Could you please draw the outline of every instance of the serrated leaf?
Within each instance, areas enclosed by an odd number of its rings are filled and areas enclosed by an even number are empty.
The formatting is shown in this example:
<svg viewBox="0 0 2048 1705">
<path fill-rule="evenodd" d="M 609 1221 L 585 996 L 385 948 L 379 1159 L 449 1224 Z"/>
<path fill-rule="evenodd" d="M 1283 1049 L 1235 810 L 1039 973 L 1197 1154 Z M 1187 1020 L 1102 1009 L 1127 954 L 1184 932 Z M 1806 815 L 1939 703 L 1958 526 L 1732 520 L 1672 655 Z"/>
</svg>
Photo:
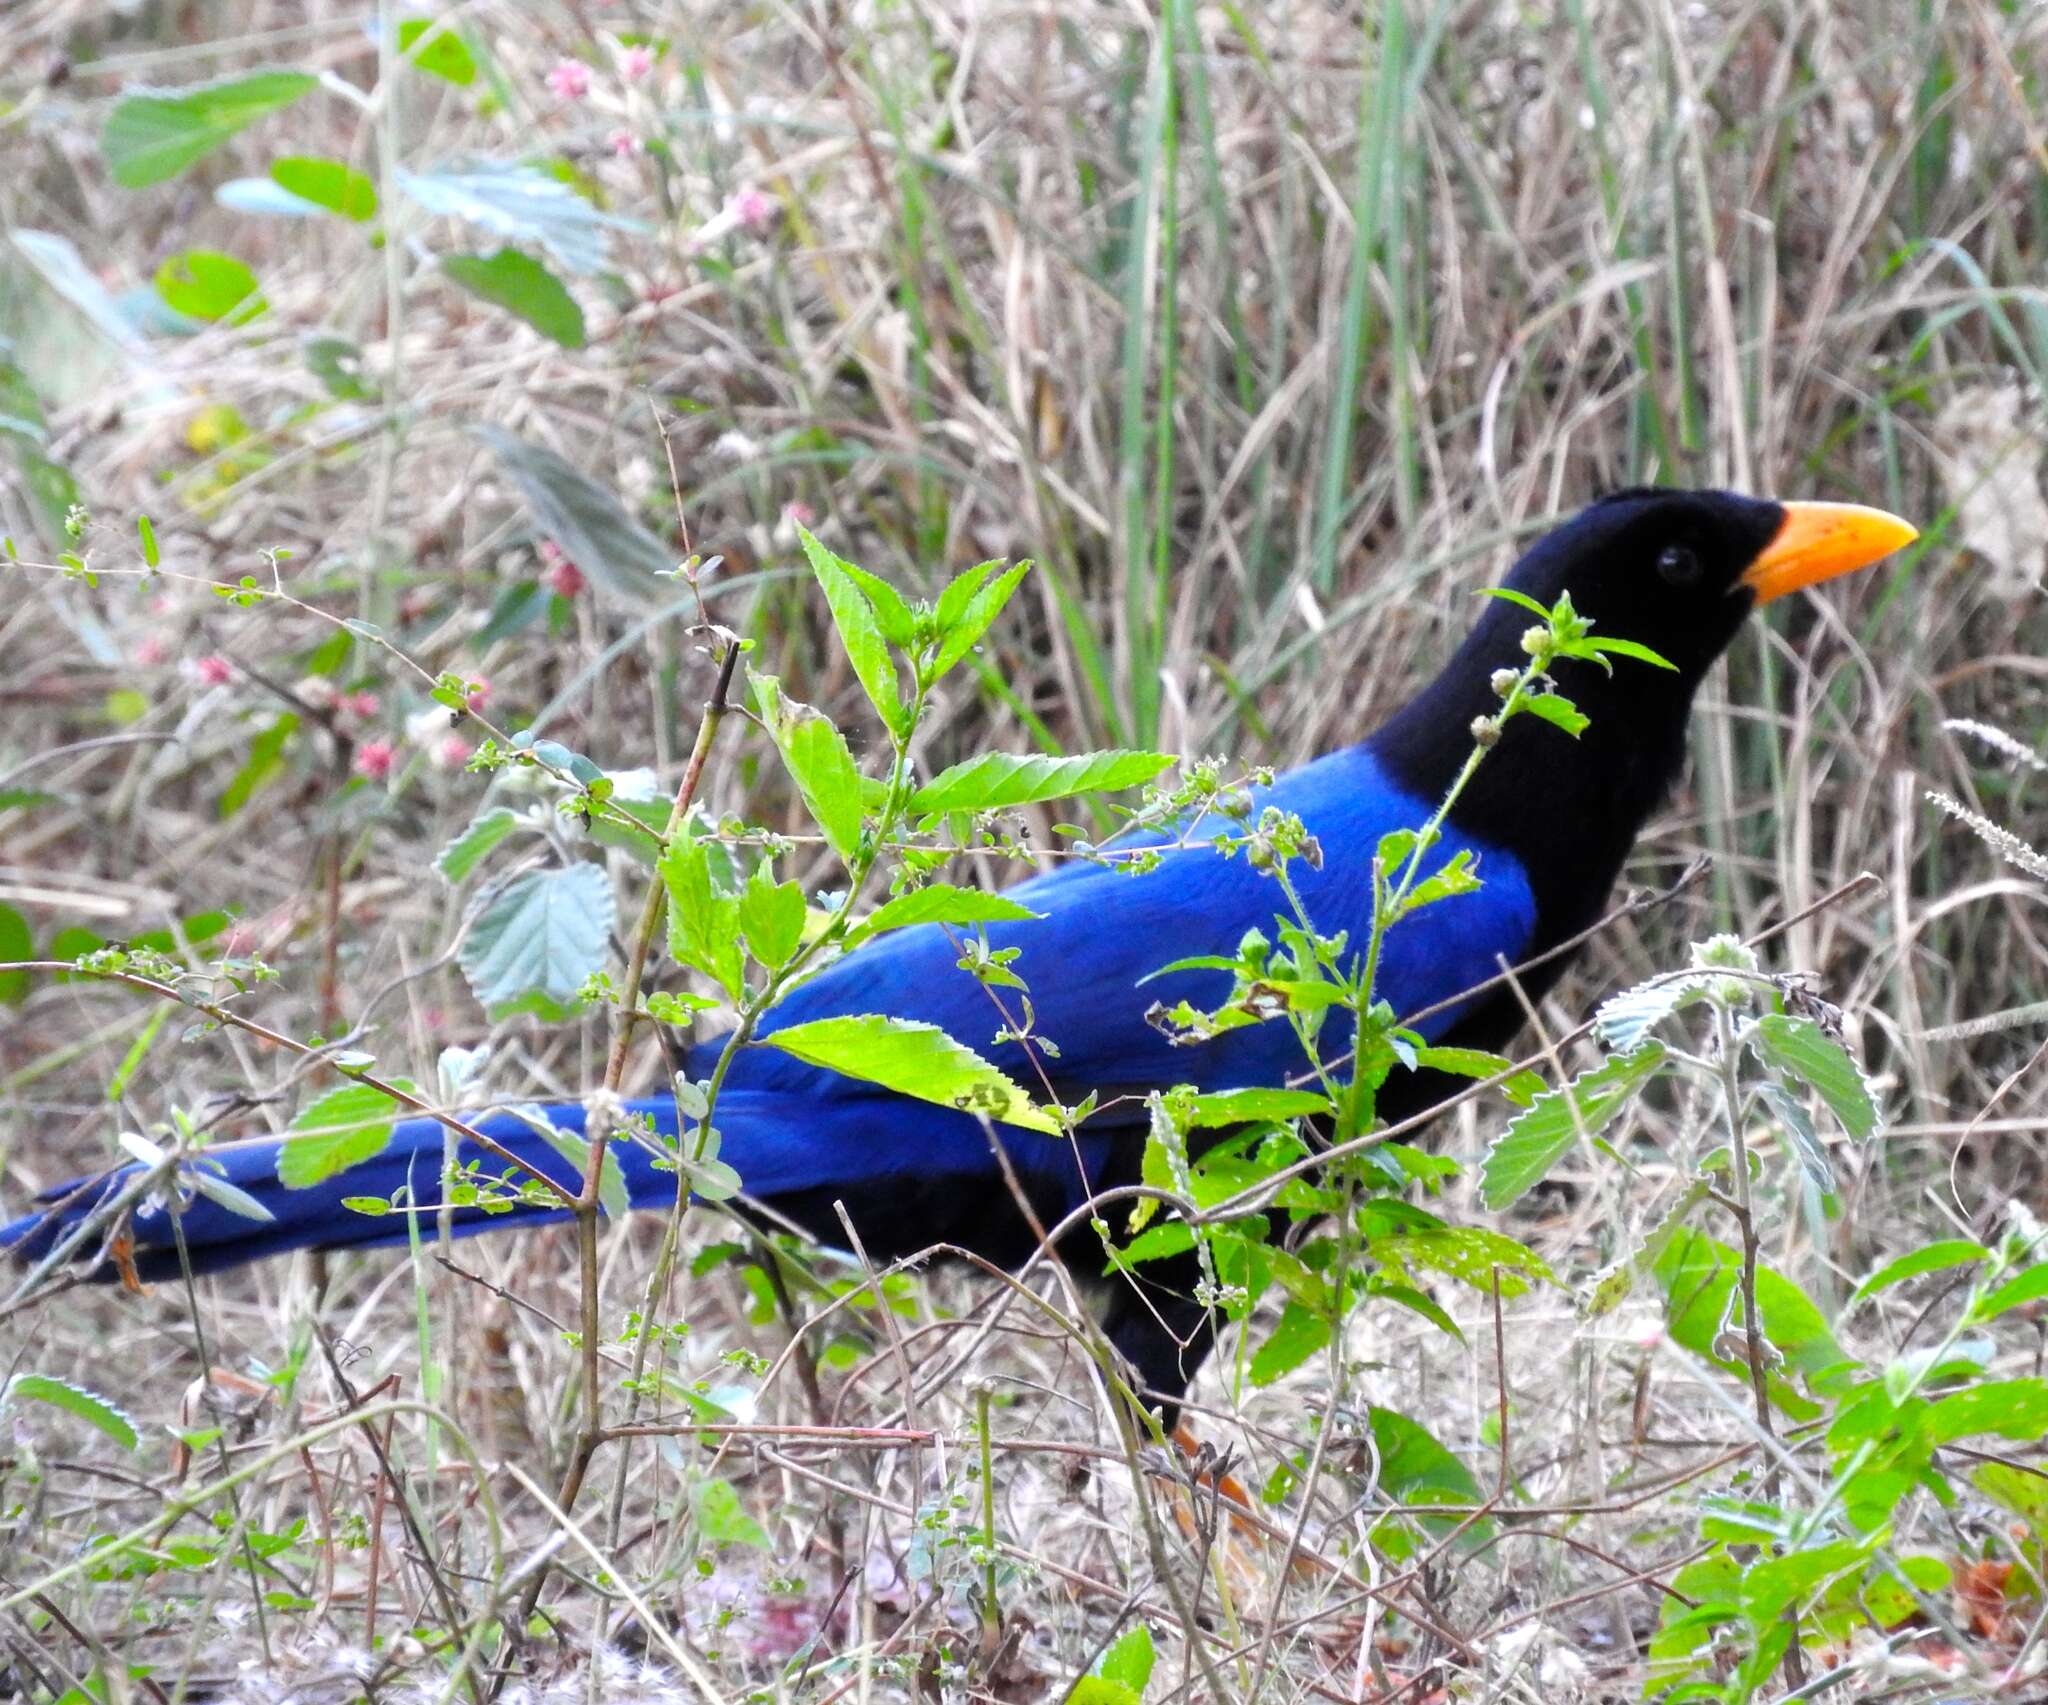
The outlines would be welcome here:
<svg viewBox="0 0 2048 1705">
<path fill-rule="evenodd" d="M 1447 1226 L 1427 1227 L 1371 1240 L 1371 1254 L 1385 1267 L 1403 1272 L 1418 1268 L 1443 1273 L 1483 1293 L 1492 1294 L 1497 1269 L 1501 1296 L 1514 1299 L 1528 1291 L 1528 1277 L 1556 1284 L 1556 1276 L 1538 1253 L 1509 1236 L 1479 1227 Z"/>
<path fill-rule="evenodd" d="M 301 1112 L 278 1150 L 277 1179 L 288 1189 L 306 1189 L 378 1156 L 387 1147 L 402 1104 L 381 1089 L 362 1083 L 347 1083 L 325 1094 Z M 400 1083 L 409 1093 L 412 1085 Z"/>
<path fill-rule="evenodd" d="M 1634 1048 L 1655 1025 L 1704 996 L 1705 979 L 1675 977 L 1650 981 L 1613 995 L 1596 1009 L 1593 1022 L 1596 1036 L 1613 1051 L 1624 1053 Z"/>
<path fill-rule="evenodd" d="M 1922 1275 L 1987 1260 L 1990 1252 L 1981 1244 L 1967 1240 L 1944 1240 L 1926 1246 L 1882 1266 L 1859 1284 L 1848 1300 L 1848 1306 L 1853 1306 L 1898 1284 Z"/>
<path fill-rule="evenodd" d="M 459 884 L 471 874 L 481 862 L 518 828 L 519 814 L 506 807 L 496 807 L 481 813 L 454 839 L 444 846 L 435 861 L 435 869 L 451 884 Z"/>
<path fill-rule="evenodd" d="M 1270 1385 L 1308 1360 L 1329 1342 L 1332 1328 L 1328 1317 L 1289 1300 L 1271 1332 L 1252 1357 L 1247 1371 L 1254 1386 Z"/>
<path fill-rule="evenodd" d="M 795 881 L 776 882 L 764 867 L 755 871 L 741 895 L 738 906 L 738 925 L 755 959 L 771 971 L 779 969 L 793 957 L 802 941 L 806 910 L 802 886 Z"/>
<path fill-rule="evenodd" d="M 1747 1034 L 1751 1046 L 1765 1063 L 1788 1074 L 1819 1095 L 1849 1135 L 1859 1142 L 1868 1141 L 1879 1128 L 1880 1114 L 1866 1080 L 1852 1056 L 1813 1021 L 1782 1014 L 1768 1014 L 1756 1021 Z"/>
<path fill-rule="evenodd" d="M 762 1037 L 761 1041 L 807 1062 L 926 1101 L 986 1115 L 990 1119 L 1048 1133 L 1058 1133 L 1059 1122 L 998 1069 L 935 1026 L 872 1014 L 830 1018 L 789 1026 Z"/>
<path fill-rule="evenodd" d="M 886 580 L 842 558 L 833 559 L 867 597 L 883 637 L 892 645 L 906 652 L 913 647 L 916 637 L 916 616 L 901 594 Z"/>
<path fill-rule="evenodd" d="M 101 147 L 114 181 L 125 189 L 148 187 L 176 177 L 260 117 L 291 104 L 318 85 L 315 75 L 292 71 L 264 71 L 171 90 L 136 90 L 123 95 L 110 111 L 101 135 Z"/>
<path fill-rule="evenodd" d="M 539 1011 L 572 1012 L 589 977 L 604 967 L 614 915 L 613 888 L 600 865 L 580 862 L 565 868 L 529 872 L 512 880 L 486 903 L 463 940 L 457 959 L 479 1003 L 494 1013 L 509 1003 L 540 997 Z"/>
<path fill-rule="evenodd" d="M 1972 1311 L 1969 1318 L 1974 1323 L 1988 1321 L 2022 1304 L 2048 1298 L 2048 1264 L 2034 1267 L 2001 1285 L 1984 1298 Z"/>
<path fill-rule="evenodd" d="M 949 595 L 970 576 L 983 577 L 996 565 L 987 562 L 959 577 L 941 594 L 935 618 L 942 637 L 931 664 L 931 678 L 935 681 L 955 666 L 982 639 L 1033 565 L 1024 561 L 1004 571 L 993 583 L 981 587 L 978 577 L 974 582 L 976 589 L 957 601 L 957 611 L 948 605 Z"/>
<path fill-rule="evenodd" d="M 468 86 L 474 82 L 477 68 L 468 47 L 452 23 L 440 28 L 433 19 L 405 19 L 398 22 L 396 38 L 400 53 L 411 67 L 459 86 Z M 433 29 L 433 35 L 422 44 L 420 38 Z"/>
<path fill-rule="evenodd" d="M 341 161 L 316 157 L 284 157 L 271 163 L 270 179 L 290 194 L 314 206 L 358 223 L 370 220 L 377 212 L 378 200 L 373 182 Z"/>
<path fill-rule="evenodd" d="M 744 994 L 744 969 L 739 950 L 739 900 L 719 891 L 712 874 L 707 846 L 692 835 L 677 835 L 657 866 L 667 889 L 669 904 L 669 948 L 674 959 L 707 975 L 735 1001 Z"/>
<path fill-rule="evenodd" d="M 1542 1180 L 1582 1133 L 1595 1136 L 1623 1110 L 1662 1064 L 1666 1051 L 1660 1043 L 1646 1042 L 1631 1052 L 1614 1057 L 1576 1079 L 1566 1088 L 1539 1096 L 1527 1111 L 1517 1116 L 1489 1150 L 1483 1167 L 1484 1201 L 1493 1212 L 1509 1206 Z"/>
<path fill-rule="evenodd" d="M 507 246 L 488 256 L 463 254 L 442 257 L 441 271 L 460 287 L 479 298 L 507 310 L 556 343 L 572 350 L 585 346 L 585 322 L 582 309 L 565 286 L 541 263 L 519 250 Z"/>
<path fill-rule="evenodd" d="M 908 809 L 919 814 L 1006 808 L 1096 791 L 1112 791 L 1150 781 L 1175 761 L 1170 754 L 1139 751 L 1114 750 L 1063 757 L 986 754 L 946 769 L 912 796 Z"/>
<path fill-rule="evenodd" d="M 1527 696 L 1522 702 L 1522 708 L 1577 738 L 1590 724 L 1590 719 L 1567 698 L 1552 692 L 1543 692 Z"/>
<path fill-rule="evenodd" d="M 908 728 L 908 707 L 901 701 L 896 668 L 872 605 L 848 572 L 850 566 L 821 544 L 806 528 L 798 527 L 800 541 L 815 575 L 826 596 L 842 646 L 867 695 L 885 725 L 900 738 Z"/>
<path fill-rule="evenodd" d="M 754 675 L 753 690 L 758 710 L 812 816 L 843 861 L 851 864 L 859 852 L 862 827 L 862 780 L 844 736 L 832 722 L 810 706 L 784 697 L 774 676 Z"/>
<path fill-rule="evenodd" d="M 84 1388 L 47 1375 L 28 1373 L 16 1375 L 7 1385 L 8 1401 L 32 1400 L 50 1404 L 85 1422 L 110 1440 L 131 1451 L 139 1447 L 139 1433 L 130 1418 L 113 1403 Z"/>
<path fill-rule="evenodd" d="M 588 276 L 605 270 L 610 236 L 614 230 L 643 231 L 644 225 L 600 210 L 568 184 L 535 166 L 477 161 L 463 167 L 427 172 L 398 171 L 397 181 L 406 194 L 429 212 L 471 223 L 510 243 L 540 246 L 571 273 Z"/>
<path fill-rule="evenodd" d="M 675 566 L 674 555 L 626 511 L 614 493 L 574 468 L 555 453 L 495 427 L 474 427 L 474 435 L 492 451 L 531 512 L 538 532 L 554 541 L 564 555 L 609 591 L 641 603 L 651 602 L 664 588 L 660 577 Z"/>
</svg>

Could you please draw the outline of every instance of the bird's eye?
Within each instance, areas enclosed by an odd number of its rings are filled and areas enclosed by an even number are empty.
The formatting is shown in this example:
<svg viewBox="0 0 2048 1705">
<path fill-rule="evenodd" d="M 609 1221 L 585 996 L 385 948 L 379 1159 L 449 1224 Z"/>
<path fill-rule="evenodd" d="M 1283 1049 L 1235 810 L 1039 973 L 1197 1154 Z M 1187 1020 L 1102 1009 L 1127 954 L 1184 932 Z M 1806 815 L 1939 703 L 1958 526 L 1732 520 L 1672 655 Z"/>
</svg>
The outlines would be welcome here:
<svg viewBox="0 0 2048 1705">
<path fill-rule="evenodd" d="M 1701 574 L 1701 566 L 1695 553 L 1683 545 L 1669 545 L 1662 550 L 1656 564 L 1658 575 L 1669 585 L 1681 588 L 1691 587 L 1697 583 Z"/>
</svg>

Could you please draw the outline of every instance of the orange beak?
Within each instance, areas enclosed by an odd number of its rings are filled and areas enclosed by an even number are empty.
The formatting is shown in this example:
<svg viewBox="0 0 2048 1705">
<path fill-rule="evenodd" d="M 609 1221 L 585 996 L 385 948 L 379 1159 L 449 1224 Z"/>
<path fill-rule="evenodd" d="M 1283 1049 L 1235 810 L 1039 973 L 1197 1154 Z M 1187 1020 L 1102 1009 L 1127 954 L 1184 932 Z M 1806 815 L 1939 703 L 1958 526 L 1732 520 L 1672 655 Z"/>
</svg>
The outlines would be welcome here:
<svg viewBox="0 0 2048 1705">
<path fill-rule="evenodd" d="M 1890 513 L 1863 505 L 1821 502 L 1785 502 L 1785 519 L 1777 534 L 1740 578 L 1754 592 L 1757 603 L 1765 603 L 1801 588 L 1812 586 L 1864 567 L 1915 541 L 1918 529 Z"/>
</svg>

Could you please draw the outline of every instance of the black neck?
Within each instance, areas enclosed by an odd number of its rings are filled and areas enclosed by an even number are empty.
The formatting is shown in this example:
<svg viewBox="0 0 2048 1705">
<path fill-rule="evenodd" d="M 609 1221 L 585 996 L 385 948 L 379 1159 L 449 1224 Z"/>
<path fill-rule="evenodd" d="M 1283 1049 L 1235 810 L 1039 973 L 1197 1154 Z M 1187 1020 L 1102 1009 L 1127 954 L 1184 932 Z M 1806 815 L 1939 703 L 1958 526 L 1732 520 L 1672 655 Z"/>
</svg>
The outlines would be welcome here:
<svg viewBox="0 0 2048 1705">
<path fill-rule="evenodd" d="M 1472 837 L 1512 854 L 1526 872 L 1538 906 L 1537 937 L 1530 950 L 1538 953 L 1587 927 L 1598 917 L 1639 830 L 1669 792 L 1682 767 L 1690 705 L 1704 669 L 1672 673 L 1626 658 L 1615 660 L 1612 677 L 1591 662 L 1567 659 L 1556 667 L 1557 686 L 1591 721 L 1578 740 L 1530 713 L 1510 720 L 1452 810 L 1451 821 Z M 1497 600 L 1436 679 L 1367 742 L 1396 780 L 1423 800 L 1440 801 L 1472 751 L 1472 723 L 1500 709 L 1489 678 L 1499 669 L 1519 670 L 1527 661 L 1519 637 L 1535 618 Z M 1546 987 L 1561 963 L 1540 980 Z"/>
</svg>

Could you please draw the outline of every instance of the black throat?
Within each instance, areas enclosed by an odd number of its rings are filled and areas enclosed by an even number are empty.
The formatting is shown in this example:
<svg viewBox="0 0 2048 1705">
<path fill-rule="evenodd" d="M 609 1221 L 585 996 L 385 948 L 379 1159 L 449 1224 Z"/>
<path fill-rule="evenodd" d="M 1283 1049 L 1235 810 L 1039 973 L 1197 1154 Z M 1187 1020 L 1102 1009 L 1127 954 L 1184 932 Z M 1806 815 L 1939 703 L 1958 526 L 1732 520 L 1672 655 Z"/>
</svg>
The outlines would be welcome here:
<svg viewBox="0 0 2048 1705">
<path fill-rule="evenodd" d="M 1590 661 L 1564 660 L 1555 668 L 1556 685 L 1591 721 L 1577 740 L 1531 713 L 1511 718 L 1450 813 L 1457 828 L 1511 856 L 1522 866 L 1537 903 L 1537 929 L 1530 953 L 1541 953 L 1596 921 L 1640 829 L 1667 796 L 1683 766 L 1690 706 L 1707 664 L 1668 672 L 1629 658 L 1616 658 L 1612 676 Z M 1366 742 L 1396 780 L 1422 800 L 1441 800 L 1472 751 L 1474 719 L 1499 711 L 1491 675 L 1527 664 L 1519 639 L 1535 618 L 1515 606 L 1496 600 L 1436 679 Z M 1561 960 L 1528 987 L 1533 994 L 1555 979 Z"/>
</svg>

